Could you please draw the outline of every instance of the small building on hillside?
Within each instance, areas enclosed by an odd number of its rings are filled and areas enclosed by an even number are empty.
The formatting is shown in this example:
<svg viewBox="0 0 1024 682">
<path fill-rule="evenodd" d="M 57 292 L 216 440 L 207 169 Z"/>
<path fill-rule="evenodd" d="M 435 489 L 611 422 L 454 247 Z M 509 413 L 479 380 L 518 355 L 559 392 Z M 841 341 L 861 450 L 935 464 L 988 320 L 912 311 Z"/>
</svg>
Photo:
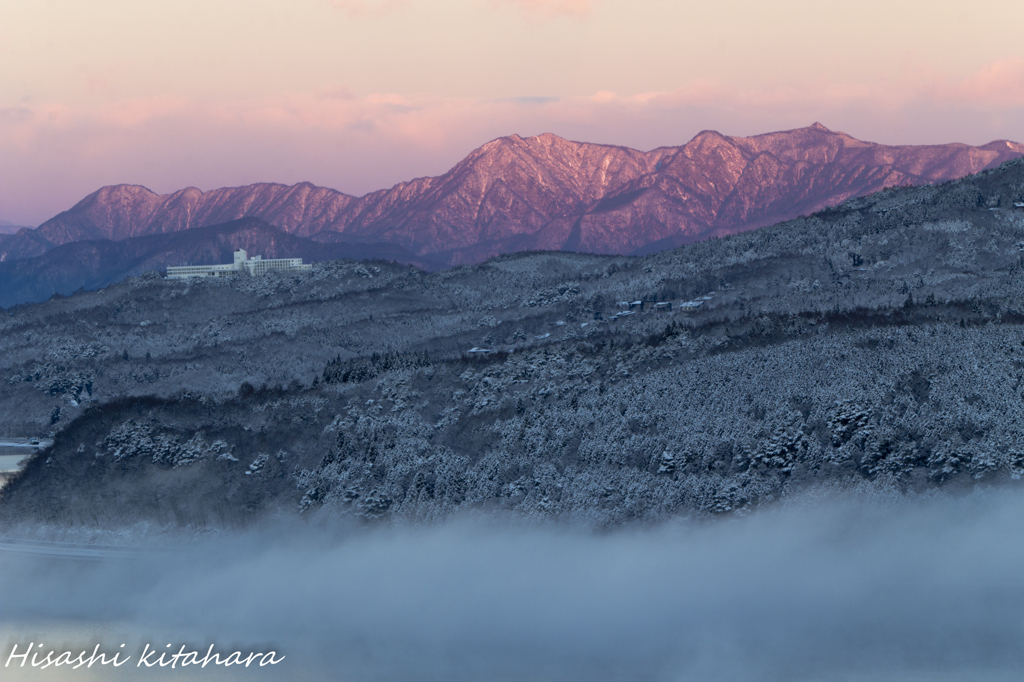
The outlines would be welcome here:
<svg viewBox="0 0 1024 682">
<path fill-rule="evenodd" d="M 246 273 L 252 275 L 263 275 L 270 271 L 293 272 L 305 272 L 312 269 L 312 265 L 303 263 L 301 258 L 273 259 L 264 259 L 260 256 L 254 256 L 250 258 L 245 250 L 239 249 L 234 252 L 234 261 L 230 264 L 200 265 L 168 266 L 167 271 L 167 279 L 185 279 L 193 277 L 223 277 Z"/>
</svg>

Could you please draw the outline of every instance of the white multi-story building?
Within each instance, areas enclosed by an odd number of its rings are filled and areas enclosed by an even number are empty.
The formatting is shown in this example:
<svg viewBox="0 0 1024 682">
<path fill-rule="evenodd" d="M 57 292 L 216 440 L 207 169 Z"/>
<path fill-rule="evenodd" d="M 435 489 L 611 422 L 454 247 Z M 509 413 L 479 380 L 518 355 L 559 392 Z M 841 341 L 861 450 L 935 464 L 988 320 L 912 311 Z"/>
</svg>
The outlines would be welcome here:
<svg viewBox="0 0 1024 682">
<path fill-rule="evenodd" d="M 272 270 L 287 272 L 304 272 L 312 269 L 312 265 L 303 263 L 301 258 L 275 259 L 262 259 L 261 255 L 249 258 L 245 250 L 239 249 L 234 252 L 234 261 L 230 264 L 200 265 L 171 266 L 167 267 L 167 279 L 183 279 L 193 277 L 223 277 L 246 273 L 253 275 L 262 275 Z"/>
</svg>

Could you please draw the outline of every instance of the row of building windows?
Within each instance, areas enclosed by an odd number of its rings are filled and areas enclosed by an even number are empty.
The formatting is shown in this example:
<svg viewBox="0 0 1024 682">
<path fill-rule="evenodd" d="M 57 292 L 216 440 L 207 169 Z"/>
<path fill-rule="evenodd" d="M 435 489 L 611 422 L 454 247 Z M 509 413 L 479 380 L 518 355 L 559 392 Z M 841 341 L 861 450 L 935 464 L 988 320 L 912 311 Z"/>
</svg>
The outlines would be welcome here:
<svg viewBox="0 0 1024 682">
<path fill-rule="evenodd" d="M 246 272 L 253 275 L 263 275 L 270 271 L 299 272 L 310 271 L 313 265 L 303 264 L 302 258 L 274 259 L 264 259 L 260 256 L 249 257 L 245 250 L 239 249 L 234 252 L 234 262 L 230 264 L 200 265 L 171 266 L 167 267 L 167 279 L 181 279 L 195 277 L 217 277 L 230 276 Z"/>
</svg>

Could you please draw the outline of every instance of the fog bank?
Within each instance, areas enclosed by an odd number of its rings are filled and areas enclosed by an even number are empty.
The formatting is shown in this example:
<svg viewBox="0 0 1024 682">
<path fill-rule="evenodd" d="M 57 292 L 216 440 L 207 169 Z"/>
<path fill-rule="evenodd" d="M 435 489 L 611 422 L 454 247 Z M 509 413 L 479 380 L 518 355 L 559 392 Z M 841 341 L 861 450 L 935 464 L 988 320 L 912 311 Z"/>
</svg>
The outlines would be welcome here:
<svg viewBox="0 0 1024 682">
<path fill-rule="evenodd" d="M 283 531 L 216 537 L 181 549 L 130 560 L 79 562 L 0 553 L 5 590 L 0 595 L 0 635 L 5 659 L 14 640 L 47 633 L 49 646 L 101 643 L 111 651 L 128 638 L 129 650 L 145 642 L 215 644 L 220 649 L 271 647 L 289 657 L 272 671 L 233 670 L 238 679 L 451 680 L 891 680 L 943 673 L 930 679 L 1005 679 L 1024 666 L 1024 496 L 1015 491 L 974 495 L 968 499 L 880 505 L 864 501 L 800 504 L 747 518 L 599 534 L 553 527 L 513 527 L 467 521 L 436 527 L 349 532 Z M 194 678 L 214 676 L 208 668 Z"/>
</svg>

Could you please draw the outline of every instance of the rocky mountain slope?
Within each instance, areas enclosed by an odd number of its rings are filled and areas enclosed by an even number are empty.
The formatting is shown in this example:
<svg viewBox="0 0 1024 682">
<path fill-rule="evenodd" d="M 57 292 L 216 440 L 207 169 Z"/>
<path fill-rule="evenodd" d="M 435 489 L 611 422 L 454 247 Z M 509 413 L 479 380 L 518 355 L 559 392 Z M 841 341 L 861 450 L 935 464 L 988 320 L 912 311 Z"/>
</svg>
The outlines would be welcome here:
<svg viewBox="0 0 1024 682">
<path fill-rule="evenodd" d="M 38 456 L 0 495 L 3 524 L 38 522 L 109 528 L 141 523 L 198 528 L 243 524 L 272 515 L 310 515 L 328 518 L 438 520 L 468 509 L 609 526 L 639 520 L 745 512 L 808 489 L 902 495 L 1011 483 L 1024 474 L 1024 214 L 1012 204 L 1024 189 L 1024 160 L 939 186 L 892 189 L 783 224 L 640 258 L 554 253 L 521 254 L 431 274 L 392 263 L 319 263 L 310 274 L 184 282 L 165 281 L 155 272 L 104 288 L 0 313 L 0 435 L 55 435 L 55 444 Z"/>
<path fill-rule="evenodd" d="M 716 235 L 730 234 L 767 225 L 893 185 L 918 185 L 954 179 L 1024 154 L 1021 144 L 999 140 L 980 147 L 955 144 L 924 146 L 889 146 L 863 142 L 815 123 L 810 127 L 743 138 L 705 131 L 683 146 L 642 152 L 622 147 L 573 142 L 548 134 L 527 138 L 512 135 L 481 146 L 444 175 L 410 181 L 358 198 L 306 183 L 293 186 L 262 184 L 204 192 L 191 188 L 160 196 L 141 186 L 121 185 L 103 188 L 39 227 L 32 235 L 0 237 L 0 261 L 40 255 L 42 249 L 83 240 L 117 240 L 220 224 L 245 217 L 256 217 L 285 232 L 321 241 L 386 242 L 443 265 L 479 262 L 496 254 L 539 249 L 611 254 L 649 253 Z"/>
</svg>

